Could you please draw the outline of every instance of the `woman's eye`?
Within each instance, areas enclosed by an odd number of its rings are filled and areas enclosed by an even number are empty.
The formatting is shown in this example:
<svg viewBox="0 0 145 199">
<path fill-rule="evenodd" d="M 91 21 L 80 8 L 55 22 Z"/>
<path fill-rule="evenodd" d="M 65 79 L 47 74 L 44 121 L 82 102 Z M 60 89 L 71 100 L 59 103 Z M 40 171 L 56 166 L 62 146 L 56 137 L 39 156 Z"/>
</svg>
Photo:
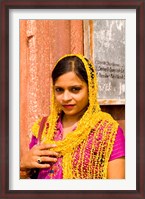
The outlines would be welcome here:
<svg viewBox="0 0 145 199">
<path fill-rule="evenodd" d="M 77 87 L 75 87 L 71 89 L 73 93 L 74 92 L 79 92 L 81 88 Z"/>
<path fill-rule="evenodd" d="M 63 91 L 63 89 L 61 88 L 55 88 L 55 92 L 59 92 L 58 93 Z"/>
</svg>

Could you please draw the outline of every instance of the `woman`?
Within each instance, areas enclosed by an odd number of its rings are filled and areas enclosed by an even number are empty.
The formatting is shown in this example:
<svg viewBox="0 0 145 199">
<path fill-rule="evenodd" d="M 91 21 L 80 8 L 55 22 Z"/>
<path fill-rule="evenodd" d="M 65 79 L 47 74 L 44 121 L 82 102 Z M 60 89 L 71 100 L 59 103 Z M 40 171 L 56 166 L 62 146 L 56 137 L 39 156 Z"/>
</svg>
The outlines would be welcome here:
<svg viewBox="0 0 145 199">
<path fill-rule="evenodd" d="M 29 171 L 33 168 L 39 169 L 37 178 L 42 179 L 118 179 L 125 178 L 125 145 L 124 136 L 122 130 L 118 125 L 118 124 L 109 114 L 102 112 L 98 103 L 97 100 L 98 87 L 95 69 L 91 62 L 81 55 L 70 54 L 63 57 L 57 62 L 52 74 L 53 86 L 52 90 L 51 111 L 49 117 L 42 118 L 34 124 L 32 131 L 33 135 L 31 140 L 29 152 L 21 158 L 21 171 Z"/>
</svg>

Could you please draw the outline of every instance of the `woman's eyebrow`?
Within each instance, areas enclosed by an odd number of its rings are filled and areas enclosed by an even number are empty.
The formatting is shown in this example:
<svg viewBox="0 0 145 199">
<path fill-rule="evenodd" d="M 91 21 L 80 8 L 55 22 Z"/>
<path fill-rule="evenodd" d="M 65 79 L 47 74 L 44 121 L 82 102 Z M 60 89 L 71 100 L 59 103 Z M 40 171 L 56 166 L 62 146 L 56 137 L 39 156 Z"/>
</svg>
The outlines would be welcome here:
<svg viewBox="0 0 145 199">
<path fill-rule="evenodd" d="M 75 85 L 77 84 L 69 86 L 68 87 L 68 88 L 77 87 L 82 87 L 84 85 L 79 84 Z M 55 85 L 53 86 L 56 88 L 63 88 L 63 86 Z"/>
<path fill-rule="evenodd" d="M 71 85 L 73 86 L 69 86 L 72 87 L 82 87 L 82 85 Z"/>
</svg>

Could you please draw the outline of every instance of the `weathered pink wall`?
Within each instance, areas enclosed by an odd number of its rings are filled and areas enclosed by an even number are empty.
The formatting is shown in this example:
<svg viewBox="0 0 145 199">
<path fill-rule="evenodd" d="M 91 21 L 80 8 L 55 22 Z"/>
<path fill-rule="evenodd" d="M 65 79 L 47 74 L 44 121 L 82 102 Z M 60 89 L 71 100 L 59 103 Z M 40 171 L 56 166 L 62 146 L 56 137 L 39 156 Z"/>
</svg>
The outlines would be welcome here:
<svg viewBox="0 0 145 199">
<path fill-rule="evenodd" d="M 83 53 L 83 25 L 81 20 L 21 20 L 20 23 L 20 130 L 21 150 L 21 154 L 28 150 L 28 145 L 30 138 L 31 127 L 34 121 L 40 116 L 49 114 L 50 96 L 50 88 L 51 82 L 50 75 L 51 77 L 51 72 L 57 59 L 61 57 L 62 55 L 70 53 Z"/>
</svg>

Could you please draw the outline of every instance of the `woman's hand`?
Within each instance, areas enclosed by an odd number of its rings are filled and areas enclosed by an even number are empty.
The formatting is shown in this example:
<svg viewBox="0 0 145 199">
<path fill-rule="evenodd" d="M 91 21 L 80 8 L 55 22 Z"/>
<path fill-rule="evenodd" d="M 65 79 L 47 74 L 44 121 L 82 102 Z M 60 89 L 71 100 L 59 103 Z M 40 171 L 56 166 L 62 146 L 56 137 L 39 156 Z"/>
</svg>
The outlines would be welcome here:
<svg viewBox="0 0 145 199">
<path fill-rule="evenodd" d="M 49 168 L 51 165 L 51 163 L 55 163 L 57 161 L 58 153 L 55 152 L 50 150 L 52 148 L 56 147 L 56 145 L 52 144 L 39 144 L 41 145 L 36 145 L 24 155 L 23 156 L 21 159 L 20 166 L 21 170 L 25 169 L 38 168 L 42 169 L 43 168 Z"/>
</svg>

